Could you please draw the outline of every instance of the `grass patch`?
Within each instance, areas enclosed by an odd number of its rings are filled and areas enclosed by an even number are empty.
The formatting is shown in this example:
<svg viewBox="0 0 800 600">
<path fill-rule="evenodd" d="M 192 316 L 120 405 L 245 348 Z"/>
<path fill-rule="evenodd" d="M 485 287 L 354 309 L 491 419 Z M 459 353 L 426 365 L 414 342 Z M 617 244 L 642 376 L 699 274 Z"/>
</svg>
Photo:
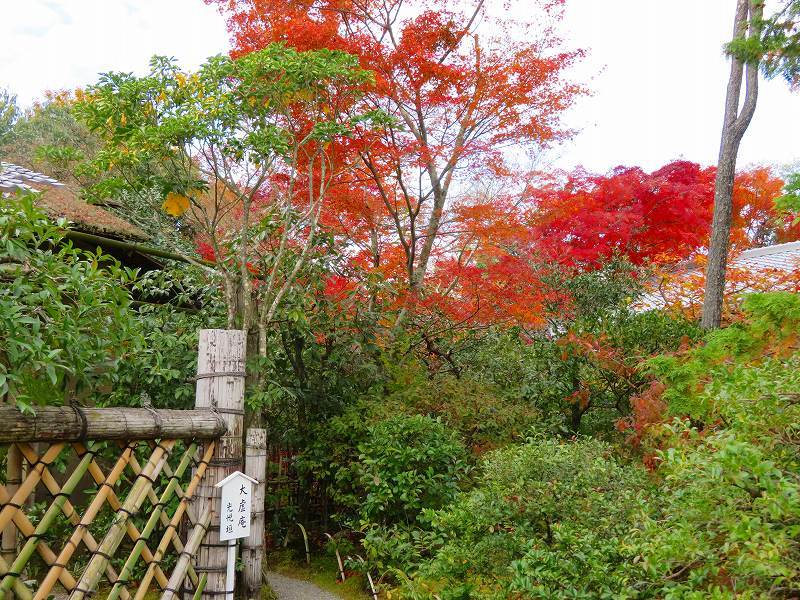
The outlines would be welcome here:
<svg viewBox="0 0 800 600">
<path fill-rule="evenodd" d="M 304 561 L 297 559 L 292 550 L 272 550 L 267 552 L 266 559 L 266 569 L 290 577 L 313 583 L 322 589 L 340 597 L 344 600 L 370 600 L 371 596 L 364 591 L 369 585 L 361 575 L 352 575 L 342 584 L 338 579 L 338 566 L 334 557 L 324 556 L 312 556 L 311 564 L 307 565 Z"/>
</svg>

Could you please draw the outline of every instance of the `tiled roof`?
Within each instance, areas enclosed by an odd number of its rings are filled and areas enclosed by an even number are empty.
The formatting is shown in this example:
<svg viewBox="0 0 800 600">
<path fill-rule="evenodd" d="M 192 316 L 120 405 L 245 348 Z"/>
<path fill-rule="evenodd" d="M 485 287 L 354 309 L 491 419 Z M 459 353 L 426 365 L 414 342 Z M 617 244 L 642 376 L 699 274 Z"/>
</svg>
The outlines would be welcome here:
<svg viewBox="0 0 800 600">
<path fill-rule="evenodd" d="M 124 239 L 146 240 L 146 235 L 139 228 L 100 206 L 88 204 L 67 188 L 64 184 L 53 178 L 7 162 L 0 162 L 0 192 L 4 195 L 11 194 L 21 191 L 39 192 L 38 203 L 52 218 L 65 218 L 75 224 L 75 230 L 105 236 Z"/>
<path fill-rule="evenodd" d="M 741 253 L 732 263 L 733 266 L 754 270 L 777 269 L 784 271 L 794 271 L 800 268 L 800 241 L 792 242 L 748 250 Z"/>
<path fill-rule="evenodd" d="M 796 278 L 793 274 L 800 271 L 800 241 L 796 241 L 743 251 L 729 263 L 729 268 L 753 275 L 753 281 L 759 281 L 759 276 L 766 281 L 773 282 L 775 289 L 794 289 Z M 684 271 L 678 278 L 665 284 L 667 289 L 645 294 L 635 302 L 633 309 L 638 311 L 643 310 L 659 309 L 665 306 L 665 291 L 667 296 L 676 296 L 675 292 L 682 290 L 681 282 L 701 281 L 705 273 L 693 263 L 679 268 L 677 272 Z M 751 287 L 745 279 L 744 285 L 736 293 L 744 293 L 758 291 L 757 286 Z M 681 303 L 685 304 L 689 300 L 684 299 Z"/>
<path fill-rule="evenodd" d="M 44 175 L 7 162 L 0 162 L 0 192 L 5 193 L 11 193 L 19 191 L 37 191 L 36 185 L 46 185 L 59 187 L 64 185 L 57 180 Z"/>
</svg>

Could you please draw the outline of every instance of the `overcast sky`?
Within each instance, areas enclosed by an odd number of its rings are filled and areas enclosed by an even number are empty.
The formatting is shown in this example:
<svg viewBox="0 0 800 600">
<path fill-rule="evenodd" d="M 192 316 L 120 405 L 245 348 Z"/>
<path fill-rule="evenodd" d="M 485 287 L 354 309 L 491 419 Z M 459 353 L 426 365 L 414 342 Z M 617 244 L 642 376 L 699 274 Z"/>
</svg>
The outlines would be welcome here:
<svg viewBox="0 0 800 600">
<path fill-rule="evenodd" d="M 581 133 L 551 155 L 557 166 L 569 167 L 579 164 L 600 172 L 621 164 L 655 168 L 673 159 L 683 158 L 710 165 L 716 162 L 728 69 L 721 48 L 731 34 L 734 0 L 569 0 L 565 27 L 570 42 L 591 52 L 576 73 L 595 92 L 572 110 L 566 121 Z M 0 85 L 15 91 L 25 106 L 48 89 L 74 88 L 95 81 L 99 72 L 113 70 L 143 72 L 152 54 L 176 56 L 184 67 L 194 68 L 208 56 L 228 50 L 228 38 L 222 17 L 201 0 L 6 0 L 0 25 Z M 753 163 L 782 165 L 800 160 L 800 93 L 791 93 L 782 81 L 763 82 L 757 113 L 741 147 L 740 165 Z"/>
</svg>

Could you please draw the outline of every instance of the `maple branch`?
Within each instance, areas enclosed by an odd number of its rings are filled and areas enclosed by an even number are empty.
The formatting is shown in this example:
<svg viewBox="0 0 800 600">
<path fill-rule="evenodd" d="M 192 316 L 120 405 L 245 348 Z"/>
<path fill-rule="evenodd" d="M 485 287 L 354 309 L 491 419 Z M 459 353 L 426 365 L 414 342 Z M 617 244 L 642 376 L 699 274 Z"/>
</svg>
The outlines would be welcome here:
<svg viewBox="0 0 800 600">
<path fill-rule="evenodd" d="M 453 43 L 445 52 L 438 62 L 439 65 L 442 65 L 449 55 L 455 50 L 466 35 L 468 34 L 480 12 L 483 7 L 485 0 L 479 0 L 466 26 Z"/>
</svg>

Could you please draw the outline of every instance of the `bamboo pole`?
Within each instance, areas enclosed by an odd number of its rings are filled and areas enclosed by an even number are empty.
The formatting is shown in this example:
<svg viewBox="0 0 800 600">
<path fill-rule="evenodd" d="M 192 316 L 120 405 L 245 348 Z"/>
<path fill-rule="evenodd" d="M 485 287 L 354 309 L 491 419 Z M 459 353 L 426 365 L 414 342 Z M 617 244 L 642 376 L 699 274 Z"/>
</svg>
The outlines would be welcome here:
<svg viewBox="0 0 800 600">
<path fill-rule="evenodd" d="M 55 497 L 35 529 L 34 536 L 29 538 L 23 546 L 0 584 L 0 590 L 6 592 L 10 590 L 14 580 L 18 579 L 36 547 L 39 538 L 46 533 L 58 514 L 62 512 L 64 503 L 80 482 L 94 455 L 91 448 L 82 458 L 71 475 L 61 488 L 59 495 Z"/>
<path fill-rule="evenodd" d="M 89 467 L 88 472 L 98 485 L 103 485 L 105 478 L 103 473 L 94 460 Z M 113 489 L 109 488 L 107 495 L 107 500 L 112 510 L 116 512 L 120 510 L 122 504 Z M 140 538 L 140 533 L 132 521 L 129 518 L 126 523 L 126 528 L 128 536 L 134 542 Z M 141 471 L 135 458 L 135 454 L 133 451 L 129 456 L 128 464 L 133 470 L 135 475 L 139 475 Z M 110 563 L 106 568 L 107 578 L 112 582 L 117 581 L 118 577 Z M 87 536 L 86 543 L 88 549 L 93 552 L 97 549 L 98 545 L 91 536 Z M 145 545 L 142 552 L 145 560 L 149 562 L 154 558 Z M 159 581 L 165 584 L 168 579 L 159 568 L 158 573 Z M 128 600 L 130 595 L 124 587 L 121 592 L 122 600 Z M 82 452 L 83 445 L 77 442 L 74 446 L 77 452 Z M 168 464 L 165 461 L 164 468 Z"/>
<path fill-rule="evenodd" d="M 216 409 L 227 425 L 227 433 L 218 440 L 214 456 L 209 465 L 207 476 L 201 481 L 198 491 L 193 514 L 204 514 L 208 512 L 211 516 L 211 525 L 194 558 L 194 567 L 198 574 L 207 573 L 206 589 L 202 597 L 216 600 L 226 589 L 226 571 L 228 544 L 219 540 L 220 492 L 214 485 L 237 470 L 243 470 L 242 459 L 246 341 L 246 332 L 239 330 L 201 330 L 199 338 L 198 366 L 195 409 L 201 410 Z M 190 585 L 186 587 L 186 600 L 191 599 L 194 594 Z"/>
<path fill-rule="evenodd" d="M 252 515 L 250 536 L 242 540 L 242 561 L 244 568 L 242 577 L 244 597 L 250 599 L 261 598 L 261 593 L 263 574 L 262 567 L 264 555 L 265 537 L 265 500 L 267 453 L 267 437 L 265 429 L 257 428 L 251 428 L 247 430 L 245 450 L 245 473 L 257 481 L 254 485 L 252 499 Z"/>
<path fill-rule="evenodd" d="M 0 512 L 0 530 L 3 530 L 11 521 L 19 506 L 23 506 L 33 490 L 41 479 L 42 473 L 45 469 L 60 453 L 63 448 L 64 444 L 55 444 L 50 446 L 34 467 L 32 467 L 27 476 L 16 492 L 12 496 L 11 500 L 5 504 Z"/>
<path fill-rule="evenodd" d="M 226 422 L 210 410 L 159 410 L 143 408 L 100 408 L 69 406 L 48 406 L 38 407 L 34 415 L 20 412 L 16 407 L 0 406 L 0 443 L 29 442 L 39 441 L 50 442 L 75 442 L 88 439 L 96 441 L 107 440 L 200 439 L 215 439 L 226 431 Z"/>
<path fill-rule="evenodd" d="M 81 519 L 69 499 L 66 499 L 60 509 L 66 518 L 81 531 L 81 536 L 87 548 L 93 553 L 99 545 L 91 533 L 87 528 L 80 528 Z M 53 497 L 63 495 L 63 491 L 55 479 L 47 468 L 42 471 L 41 481 Z M 29 444 L 19 443 L 19 447 L 25 458 L 29 463 L 34 464 L 38 459 L 37 454 Z M 117 579 L 116 572 L 110 564 L 106 566 L 106 573 L 109 580 L 113 581 Z M 85 447 L 80 445 L 77 451 L 80 457 L 89 450 Z M 88 470 L 91 471 L 93 465 L 96 465 L 93 458 L 89 465 Z"/>
<path fill-rule="evenodd" d="M 102 247 L 110 247 L 121 250 L 128 251 L 135 251 L 144 254 L 191 264 L 199 263 L 206 266 L 215 267 L 217 263 L 200 258 L 189 258 L 183 255 L 174 253 L 149 246 L 86 233 L 72 229 L 66 231 L 66 237 L 69 239 L 98 245 Z"/>
<path fill-rule="evenodd" d="M 94 591 L 106 566 L 122 540 L 126 532 L 126 525 L 131 515 L 137 512 L 145 498 L 147 489 L 158 476 L 175 442 L 174 440 L 165 440 L 156 448 L 142 473 L 138 476 L 115 519 L 99 546 L 92 556 L 78 584 L 70 596 L 70 600 L 81 600 Z"/>
<path fill-rule="evenodd" d="M 26 537 L 33 536 L 35 529 L 29 520 L 21 510 L 15 512 L 13 519 L 22 535 Z M 45 542 L 40 540 L 37 545 L 37 550 L 40 555 L 46 564 L 53 565 L 56 560 L 56 555 Z M 70 590 L 75 586 L 76 580 L 65 568 L 61 573 L 59 578 L 64 588 Z M 0 485 L 0 504 L 6 504 L 10 501 L 10 497 Z"/>
<path fill-rule="evenodd" d="M 205 587 L 207 580 L 207 573 L 203 573 L 203 574 L 199 581 L 192 600 L 200 600 L 202 594 L 205 589 Z"/>
<path fill-rule="evenodd" d="M 163 589 L 167 584 L 168 578 L 164 573 L 160 566 L 160 561 L 156 561 L 155 557 L 145 543 L 142 548 L 142 555 L 147 563 L 155 563 L 154 574 L 159 585 Z M 129 522 L 129 535 L 134 542 L 140 539 L 141 535 L 135 529 L 132 523 Z M 159 504 L 159 500 L 152 488 L 147 491 L 147 497 L 151 502 L 155 506 Z M 179 537 L 172 537 L 173 545 L 179 554 L 183 550 L 183 545 Z M 131 466 L 135 474 L 139 474 L 142 470 L 134 456 L 131 461 Z M 167 477 L 172 478 L 174 474 L 170 468 L 168 463 L 164 463 L 163 472 Z M 170 520 L 162 510 L 159 516 L 165 527 L 169 527 Z M 196 572 L 190 566 L 189 575 L 195 584 L 198 580 Z M 176 491 L 181 499 L 182 498 L 181 487 L 176 483 Z M 136 531 L 135 535 L 131 535 L 131 530 Z"/>
<path fill-rule="evenodd" d="M 132 449 L 128 447 L 121 455 L 114 466 L 90 504 L 76 525 L 75 530 L 52 565 L 45 578 L 40 584 L 33 600 L 43 600 L 47 598 L 55 583 L 60 577 L 70 559 L 81 541 L 89 542 L 88 537 L 92 537 L 88 530 L 88 525 L 92 523 L 97 514 L 104 504 L 111 487 L 118 479 L 128 462 Z M 87 542 L 87 546 L 91 552 L 96 548 L 96 541 L 93 548 Z"/>
<path fill-rule="evenodd" d="M 184 500 L 182 500 L 167 527 L 164 535 L 158 545 L 154 554 L 154 560 L 149 566 L 142 578 L 134 600 L 142 600 L 146 595 L 157 565 L 161 561 L 176 533 L 179 525 L 205 473 L 207 466 L 213 455 L 215 448 L 213 441 L 205 450 L 202 458 L 186 490 Z"/>
<path fill-rule="evenodd" d="M 22 471 L 22 459 L 18 448 L 13 444 L 7 450 L 6 463 L 6 483 L 5 487 L 8 493 L 12 495 L 15 493 L 21 483 Z M 17 528 L 13 521 L 2 531 L 2 547 L 0 551 L 3 559 L 8 563 L 12 562 L 16 554 L 18 541 Z M 6 600 L 12 600 L 13 594 L 5 594 Z"/>
<path fill-rule="evenodd" d="M 14 593 L 18 596 L 20 600 L 32 600 L 32 594 L 31 592 L 18 577 L 14 577 L 11 586 Z M 8 563 L 2 558 L 0 558 L 0 575 L 6 575 L 10 570 Z M 9 594 L 12 592 L 4 592 L 4 594 Z"/>
<path fill-rule="evenodd" d="M 211 511 L 207 506 L 188 538 L 184 552 L 182 552 L 170 578 L 167 588 L 163 592 L 161 596 L 161 600 L 172 600 L 178 597 L 182 583 L 185 578 L 191 559 L 197 552 L 202 541 L 207 534 L 209 525 L 211 520 Z M 203 585 L 207 585 L 208 575 L 204 572 L 200 581 Z"/>
<path fill-rule="evenodd" d="M 169 501 L 173 494 L 179 479 L 183 474 L 190 463 L 191 457 L 197 447 L 193 443 L 184 454 L 174 474 L 165 488 L 147 522 L 121 570 L 119 576 L 120 580 L 125 581 L 129 578 L 146 542 L 158 523 L 165 503 Z M 116 600 L 119 596 L 122 585 L 119 581 L 114 584 L 106 600 Z"/>
</svg>

